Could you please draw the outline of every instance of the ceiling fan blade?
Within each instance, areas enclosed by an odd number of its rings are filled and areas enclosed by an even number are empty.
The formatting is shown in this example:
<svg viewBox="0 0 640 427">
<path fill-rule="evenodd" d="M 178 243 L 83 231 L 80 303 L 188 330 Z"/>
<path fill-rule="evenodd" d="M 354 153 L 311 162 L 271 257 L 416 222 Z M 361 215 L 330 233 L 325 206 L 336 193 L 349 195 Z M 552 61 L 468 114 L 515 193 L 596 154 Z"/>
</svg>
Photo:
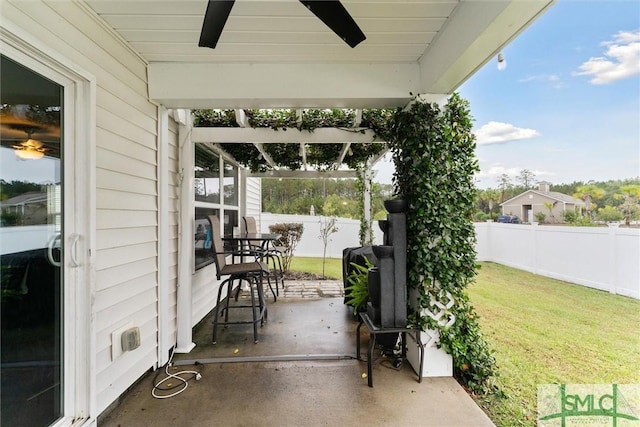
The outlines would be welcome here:
<svg viewBox="0 0 640 427">
<path fill-rule="evenodd" d="M 298 0 L 303 4 L 315 15 L 341 38 L 352 48 L 367 38 L 339 0 Z"/>
<path fill-rule="evenodd" d="M 234 4 L 236 0 L 209 0 L 204 18 L 198 46 L 203 47 L 215 48 Z"/>
</svg>

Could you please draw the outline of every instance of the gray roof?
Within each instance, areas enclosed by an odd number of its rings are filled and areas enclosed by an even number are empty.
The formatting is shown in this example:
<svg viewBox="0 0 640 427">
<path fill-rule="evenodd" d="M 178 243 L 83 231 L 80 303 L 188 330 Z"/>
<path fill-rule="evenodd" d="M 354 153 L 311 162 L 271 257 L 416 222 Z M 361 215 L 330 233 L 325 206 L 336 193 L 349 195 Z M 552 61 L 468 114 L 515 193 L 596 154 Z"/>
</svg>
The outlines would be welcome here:
<svg viewBox="0 0 640 427">
<path fill-rule="evenodd" d="M 568 203 L 580 206 L 585 205 L 584 201 L 562 193 L 550 191 L 548 192 L 544 192 L 537 190 L 528 190 L 500 204 L 500 206 L 508 204 L 512 201 L 521 197 L 527 194 L 536 194 L 559 202 Z"/>
<path fill-rule="evenodd" d="M 42 203 L 47 201 L 47 193 L 41 192 L 28 192 L 22 194 L 0 202 L 0 207 L 16 206 L 32 204 L 37 203 Z"/>
</svg>

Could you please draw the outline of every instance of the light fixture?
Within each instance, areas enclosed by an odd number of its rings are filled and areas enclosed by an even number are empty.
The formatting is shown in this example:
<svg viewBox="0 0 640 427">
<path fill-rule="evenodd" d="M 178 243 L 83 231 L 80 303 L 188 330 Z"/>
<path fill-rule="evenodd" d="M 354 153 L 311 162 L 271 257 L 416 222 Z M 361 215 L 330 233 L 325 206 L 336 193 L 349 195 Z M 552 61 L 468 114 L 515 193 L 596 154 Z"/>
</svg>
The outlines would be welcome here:
<svg viewBox="0 0 640 427">
<path fill-rule="evenodd" d="M 36 160 L 41 159 L 44 155 L 46 150 L 41 142 L 30 138 L 30 134 L 28 140 L 22 142 L 18 145 L 13 146 L 15 153 L 17 157 L 23 160 Z"/>
<path fill-rule="evenodd" d="M 501 51 L 499 54 L 498 52 L 497 60 L 498 64 L 497 65 L 498 70 L 501 71 L 505 70 L 507 66 L 507 63 Z"/>
</svg>

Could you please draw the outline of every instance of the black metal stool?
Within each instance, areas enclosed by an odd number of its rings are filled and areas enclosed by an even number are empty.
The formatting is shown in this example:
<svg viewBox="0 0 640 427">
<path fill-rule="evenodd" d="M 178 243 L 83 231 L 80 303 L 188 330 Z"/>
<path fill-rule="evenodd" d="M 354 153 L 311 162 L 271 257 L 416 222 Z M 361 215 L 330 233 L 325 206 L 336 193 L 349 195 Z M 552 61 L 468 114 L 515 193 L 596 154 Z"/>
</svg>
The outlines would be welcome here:
<svg viewBox="0 0 640 427">
<path fill-rule="evenodd" d="M 220 224 L 217 216 L 211 215 L 207 217 L 211 225 L 212 239 L 212 249 L 217 270 L 216 274 L 219 281 L 223 276 L 230 276 L 220 283 L 217 296 L 214 317 L 212 339 L 214 345 L 217 341 L 217 329 L 219 324 L 253 324 L 254 342 L 258 343 L 258 322 L 262 325 L 267 318 L 267 308 L 262 285 L 264 276 L 268 279 L 269 271 L 267 265 L 259 261 L 245 262 L 227 264 L 226 257 L 234 253 L 223 251 L 223 244 L 220 232 Z M 238 294 L 243 280 L 249 283 L 251 301 L 250 305 L 229 305 L 230 301 L 233 296 L 234 283 L 237 279 L 240 283 L 235 289 Z M 252 312 L 252 321 L 229 321 L 229 310 L 237 308 L 250 308 Z M 220 322 L 220 307 L 224 301 L 224 321 Z M 225 285 L 227 292 L 223 293 Z"/>
</svg>

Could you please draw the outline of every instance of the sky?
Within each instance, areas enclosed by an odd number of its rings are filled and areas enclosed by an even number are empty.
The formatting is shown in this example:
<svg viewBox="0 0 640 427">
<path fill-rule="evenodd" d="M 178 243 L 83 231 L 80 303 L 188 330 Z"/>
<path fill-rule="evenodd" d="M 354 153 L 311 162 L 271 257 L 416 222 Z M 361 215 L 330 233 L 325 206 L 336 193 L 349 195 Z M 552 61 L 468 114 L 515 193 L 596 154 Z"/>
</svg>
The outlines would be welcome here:
<svg viewBox="0 0 640 427">
<path fill-rule="evenodd" d="M 506 67 L 499 71 L 497 57 L 490 61 L 458 89 L 461 96 L 469 101 L 477 146 L 476 153 L 481 171 L 475 178 L 478 188 L 498 188 L 498 177 L 506 173 L 515 186 L 518 173 L 525 168 L 535 174 L 535 182 L 546 181 L 555 184 L 634 178 L 640 176 L 640 0 L 587 1 L 558 0 L 549 10 L 534 22 L 502 50 Z M 375 181 L 390 184 L 393 167 L 387 163 L 379 165 Z"/>
</svg>

